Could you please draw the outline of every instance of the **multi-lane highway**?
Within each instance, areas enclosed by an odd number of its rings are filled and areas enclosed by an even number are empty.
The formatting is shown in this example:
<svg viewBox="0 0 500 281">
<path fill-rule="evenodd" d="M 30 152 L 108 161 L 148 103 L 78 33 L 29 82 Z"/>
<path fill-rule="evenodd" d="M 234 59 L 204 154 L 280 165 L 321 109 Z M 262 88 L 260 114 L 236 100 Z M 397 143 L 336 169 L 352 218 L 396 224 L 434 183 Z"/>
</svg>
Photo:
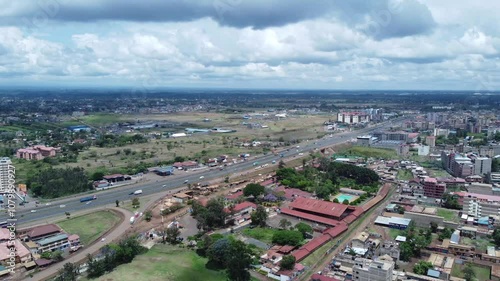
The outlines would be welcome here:
<svg viewBox="0 0 500 281">
<path fill-rule="evenodd" d="M 271 154 L 264 155 L 256 157 L 252 157 L 248 160 L 227 166 L 223 171 L 216 168 L 185 172 L 177 171 L 183 175 L 178 175 L 143 184 L 126 185 L 112 189 L 96 192 L 97 198 L 89 203 L 81 203 L 79 199 L 90 195 L 82 195 L 50 202 L 50 205 L 42 205 L 34 209 L 30 209 L 18 206 L 16 216 L 17 220 L 17 225 L 38 221 L 42 221 L 59 216 L 63 216 L 66 211 L 71 213 L 94 208 L 101 207 L 105 205 L 114 204 L 116 200 L 122 201 L 129 200 L 135 195 L 129 195 L 136 190 L 140 189 L 144 192 L 139 196 L 148 196 L 176 188 L 181 187 L 186 185 L 186 180 L 190 183 L 194 183 L 203 182 L 248 171 L 255 169 L 254 163 L 258 161 L 258 165 L 271 164 L 273 160 L 277 160 L 275 166 L 281 158 L 279 154 L 283 153 L 285 158 L 295 157 L 300 154 L 308 155 L 308 152 L 317 148 L 325 147 L 346 142 L 359 135 L 367 133 L 374 130 L 387 128 L 396 122 L 400 122 L 404 118 L 400 118 L 389 122 L 381 123 L 377 125 L 359 130 L 337 134 L 330 135 L 318 140 L 312 140 L 300 143 L 289 149 L 278 152 L 278 156 Z M 7 221 L 7 215 L 5 212 L 0 215 L 0 221 Z M 36 213 L 31 211 L 36 209 Z M 203 179 L 199 178 L 203 175 Z"/>
</svg>

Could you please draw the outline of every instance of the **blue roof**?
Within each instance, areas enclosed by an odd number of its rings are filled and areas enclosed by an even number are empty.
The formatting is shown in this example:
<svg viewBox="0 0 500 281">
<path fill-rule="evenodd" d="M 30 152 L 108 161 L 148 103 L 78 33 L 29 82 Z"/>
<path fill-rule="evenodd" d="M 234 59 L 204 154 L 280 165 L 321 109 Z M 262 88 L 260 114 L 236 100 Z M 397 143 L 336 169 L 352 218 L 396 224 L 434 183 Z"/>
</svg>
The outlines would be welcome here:
<svg viewBox="0 0 500 281">
<path fill-rule="evenodd" d="M 60 234 L 58 235 L 43 239 L 37 242 L 40 246 L 45 246 L 49 244 L 63 240 L 68 238 L 68 235 L 66 234 Z"/>
<path fill-rule="evenodd" d="M 480 217 L 478 220 L 478 224 L 484 225 L 488 225 L 489 223 L 489 217 Z"/>
<path fill-rule="evenodd" d="M 428 269 L 427 273 L 427 277 L 428 276 L 436 278 L 439 278 L 440 274 L 440 272 L 436 270 L 430 269 Z"/>
<path fill-rule="evenodd" d="M 457 231 L 456 231 L 451 235 L 450 242 L 455 243 L 457 243 L 455 244 L 459 243 L 460 237 L 458 229 Z"/>
</svg>

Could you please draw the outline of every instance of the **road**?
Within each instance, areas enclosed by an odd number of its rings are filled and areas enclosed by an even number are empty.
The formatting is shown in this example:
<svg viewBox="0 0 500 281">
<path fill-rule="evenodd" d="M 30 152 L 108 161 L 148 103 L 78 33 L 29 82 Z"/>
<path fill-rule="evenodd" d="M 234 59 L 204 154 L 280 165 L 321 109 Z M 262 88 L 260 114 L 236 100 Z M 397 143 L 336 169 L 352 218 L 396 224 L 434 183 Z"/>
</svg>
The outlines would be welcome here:
<svg viewBox="0 0 500 281">
<path fill-rule="evenodd" d="M 112 204 L 117 200 L 121 202 L 132 199 L 135 195 L 129 195 L 136 190 L 140 189 L 144 192 L 139 196 L 147 196 L 173 189 L 186 185 L 185 180 L 192 184 L 200 182 L 205 182 L 215 179 L 222 178 L 254 169 L 254 162 L 258 162 L 258 165 L 269 164 L 274 160 L 278 163 L 280 159 L 279 154 L 283 153 L 285 158 L 290 158 L 298 156 L 302 153 L 306 156 L 309 151 L 320 148 L 347 142 L 357 136 L 368 133 L 374 130 L 384 129 L 391 126 L 396 122 L 402 121 L 406 118 L 400 117 L 400 118 L 355 131 L 330 135 L 320 139 L 307 141 L 297 144 L 292 148 L 278 152 L 278 156 L 272 154 L 250 157 L 249 160 L 230 165 L 223 170 L 216 168 L 206 169 L 198 171 L 175 171 L 179 174 L 173 177 L 161 178 L 156 182 L 130 185 L 91 193 L 97 195 L 97 199 L 88 204 L 80 202 L 80 199 L 91 195 L 87 194 L 50 202 L 50 205 L 43 205 L 36 208 L 36 212 L 32 212 L 33 208 L 24 208 L 18 205 L 16 216 L 18 226 L 22 224 L 31 223 L 37 221 L 43 221 L 53 217 L 64 215 L 65 211 L 70 213 L 97 208 Z M 1 222 L 8 220 L 7 213 L 2 213 L 0 217 Z M 61 205 L 65 205 L 61 209 Z"/>
</svg>

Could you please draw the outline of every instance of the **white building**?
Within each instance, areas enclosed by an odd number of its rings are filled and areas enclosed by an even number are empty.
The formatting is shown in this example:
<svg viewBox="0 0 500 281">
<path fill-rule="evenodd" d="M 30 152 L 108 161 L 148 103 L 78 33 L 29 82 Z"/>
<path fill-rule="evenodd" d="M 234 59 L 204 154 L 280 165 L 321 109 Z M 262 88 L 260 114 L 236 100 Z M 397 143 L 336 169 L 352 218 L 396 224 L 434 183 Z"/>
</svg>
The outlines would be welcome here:
<svg viewBox="0 0 500 281">
<path fill-rule="evenodd" d="M 355 260 L 355 264 L 352 269 L 353 271 L 353 280 L 360 281 L 392 281 L 394 266 L 394 262 L 388 261 L 364 259 L 365 258 L 358 258 Z"/>
<path fill-rule="evenodd" d="M 8 189 L 9 177 L 9 170 L 12 170 L 13 168 L 11 160 L 7 157 L 2 157 L 4 158 L 0 158 L 0 193 L 2 193 L 6 190 Z"/>
</svg>

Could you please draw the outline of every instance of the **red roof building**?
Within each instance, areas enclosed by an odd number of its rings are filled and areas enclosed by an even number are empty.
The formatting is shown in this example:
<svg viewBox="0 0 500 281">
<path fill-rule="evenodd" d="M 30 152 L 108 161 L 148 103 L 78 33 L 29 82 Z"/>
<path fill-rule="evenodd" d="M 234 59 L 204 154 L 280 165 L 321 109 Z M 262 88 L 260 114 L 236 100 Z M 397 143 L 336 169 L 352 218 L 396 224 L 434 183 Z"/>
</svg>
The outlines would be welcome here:
<svg viewBox="0 0 500 281">
<path fill-rule="evenodd" d="M 226 196 L 225 195 L 225 199 L 231 201 L 235 200 L 240 197 L 244 195 L 242 190 L 237 192 L 233 193 Z"/>
<path fill-rule="evenodd" d="M 276 192 L 284 192 L 284 195 L 287 200 L 292 200 L 298 197 L 308 198 L 312 197 L 312 194 L 308 192 L 300 190 L 301 189 L 291 188 L 285 188 L 284 186 L 280 186 L 275 189 Z"/>
<path fill-rule="evenodd" d="M 245 212 L 249 212 L 255 210 L 257 207 L 257 205 L 251 202 L 246 201 L 235 205 L 233 209 L 233 211 L 236 213 L 234 214 Z M 229 213 L 231 211 L 227 208 L 224 210 Z"/>
<path fill-rule="evenodd" d="M 317 215 L 339 220 L 343 218 L 349 214 L 345 212 L 349 206 L 347 205 L 314 199 L 302 198 L 299 197 L 289 205 L 292 209 Z"/>
<path fill-rule="evenodd" d="M 348 229 L 348 226 L 344 223 L 343 225 L 342 223 L 332 228 L 330 228 L 323 232 L 323 234 L 325 234 L 331 237 L 332 239 L 337 237 Z"/>
<path fill-rule="evenodd" d="M 296 217 L 310 221 L 323 224 L 323 225 L 334 226 L 338 224 L 340 222 L 337 220 L 323 217 L 311 214 L 285 208 L 281 208 L 280 211 L 283 214 L 291 216 Z"/>
<path fill-rule="evenodd" d="M 46 225 L 36 226 L 29 231 L 28 236 L 31 240 L 36 240 L 44 238 L 53 235 L 58 234 L 62 231 L 61 230 L 57 225 L 53 224 L 48 224 Z"/>
</svg>

